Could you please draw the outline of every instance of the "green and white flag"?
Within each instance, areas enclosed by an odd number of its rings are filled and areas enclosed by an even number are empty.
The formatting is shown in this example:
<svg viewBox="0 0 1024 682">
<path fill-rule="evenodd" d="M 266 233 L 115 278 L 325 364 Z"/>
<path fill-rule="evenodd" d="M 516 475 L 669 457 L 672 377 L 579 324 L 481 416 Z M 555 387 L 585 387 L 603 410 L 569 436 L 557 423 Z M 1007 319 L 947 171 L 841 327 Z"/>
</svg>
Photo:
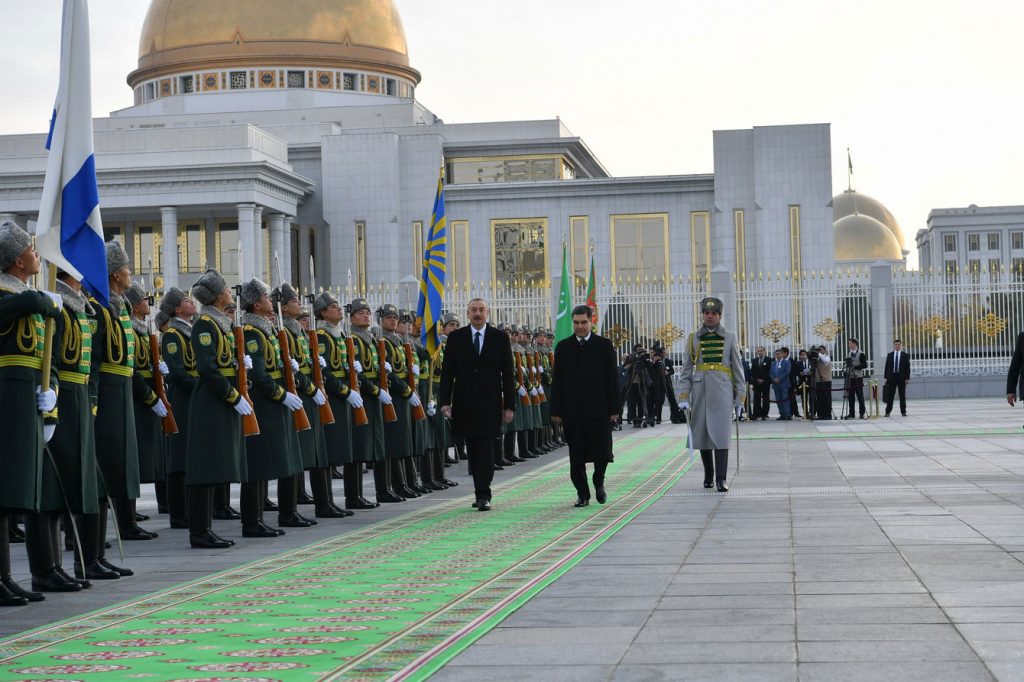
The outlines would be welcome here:
<svg viewBox="0 0 1024 682">
<path fill-rule="evenodd" d="M 556 316 L 555 335 L 555 345 L 562 340 L 573 334 L 572 314 L 572 290 L 566 254 L 566 246 L 563 242 L 561 286 Z"/>
</svg>

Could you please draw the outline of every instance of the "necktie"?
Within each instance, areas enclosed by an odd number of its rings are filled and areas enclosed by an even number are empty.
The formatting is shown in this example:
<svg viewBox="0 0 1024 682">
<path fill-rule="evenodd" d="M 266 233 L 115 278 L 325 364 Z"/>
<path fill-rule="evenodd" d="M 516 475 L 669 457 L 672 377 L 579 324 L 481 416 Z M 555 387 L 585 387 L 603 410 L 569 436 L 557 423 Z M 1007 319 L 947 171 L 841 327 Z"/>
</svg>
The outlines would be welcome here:
<svg viewBox="0 0 1024 682">
<path fill-rule="evenodd" d="M 586 339 L 584 338 L 579 338 L 579 346 L 580 348 L 584 347 L 586 343 Z"/>
<path fill-rule="evenodd" d="M 899 370 L 899 360 L 900 354 L 898 351 L 895 355 L 894 373 L 898 374 Z"/>
<path fill-rule="evenodd" d="M 481 332 L 477 331 L 475 333 L 475 347 L 477 356 L 480 356 L 482 351 L 481 342 Z"/>
</svg>

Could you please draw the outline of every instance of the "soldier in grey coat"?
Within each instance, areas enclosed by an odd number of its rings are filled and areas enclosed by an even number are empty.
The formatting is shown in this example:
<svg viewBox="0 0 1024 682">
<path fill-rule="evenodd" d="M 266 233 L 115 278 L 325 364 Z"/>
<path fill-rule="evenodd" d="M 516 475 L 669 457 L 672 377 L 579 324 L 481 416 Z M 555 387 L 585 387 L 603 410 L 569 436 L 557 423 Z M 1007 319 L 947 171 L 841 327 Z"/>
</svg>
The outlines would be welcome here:
<svg viewBox="0 0 1024 682">
<path fill-rule="evenodd" d="M 688 421 L 692 436 L 691 447 L 700 449 L 705 474 L 703 487 L 711 488 L 714 482 L 721 493 L 727 491 L 728 447 L 733 412 L 741 407 L 745 400 L 745 379 L 741 356 L 735 334 L 725 329 L 721 322 L 723 305 L 721 300 L 709 297 L 701 301 L 703 326 L 689 337 L 680 375 L 681 408 L 690 412 Z"/>
</svg>

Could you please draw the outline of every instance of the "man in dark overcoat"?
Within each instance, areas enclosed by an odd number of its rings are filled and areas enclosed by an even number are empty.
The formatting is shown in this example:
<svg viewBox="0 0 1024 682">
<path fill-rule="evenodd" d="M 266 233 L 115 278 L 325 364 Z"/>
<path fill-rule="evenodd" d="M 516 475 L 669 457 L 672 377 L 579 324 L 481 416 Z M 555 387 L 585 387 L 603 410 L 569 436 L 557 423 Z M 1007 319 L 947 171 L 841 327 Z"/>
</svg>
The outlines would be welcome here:
<svg viewBox="0 0 1024 682">
<path fill-rule="evenodd" d="M 586 470 L 587 462 L 594 463 L 593 482 L 597 501 L 603 505 L 606 500 L 604 482 L 607 465 L 613 460 L 611 431 L 622 410 L 618 388 L 616 353 L 611 341 L 592 332 L 592 309 L 582 304 L 574 309 L 572 316 L 574 335 L 563 340 L 556 346 L 552 385 L 551 408 L 552 419 L 564 423 L 569 452 L 571 479 L 577 491 L 576 507 L 587 506 L 591 497 Z"/>
<path fill-rule="evenodd" d="M 476 494 L 475 507 L 482 512 L 490 509 L 494 446 L 502 431 L 501 425 L 511 423 L 515 413 L 515 391 L 513 358 L 509 338 L 487 323 L 489 312 L 486 302 L 478 298 L 470 301 L 467 312 L 470 324 L 451 333 L 447 340 L 438 401 L 443 417 L 452 419 L 453 433 L 465 438 Z"/>
</svg>

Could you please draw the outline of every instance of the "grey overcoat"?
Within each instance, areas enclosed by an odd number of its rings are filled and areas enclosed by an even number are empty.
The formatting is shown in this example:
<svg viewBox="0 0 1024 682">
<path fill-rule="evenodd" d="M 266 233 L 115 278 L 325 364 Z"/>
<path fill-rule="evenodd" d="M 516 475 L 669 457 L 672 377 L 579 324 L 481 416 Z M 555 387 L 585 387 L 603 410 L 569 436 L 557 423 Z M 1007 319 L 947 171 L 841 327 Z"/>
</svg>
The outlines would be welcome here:
<svg viewBox="0 0 1024 682">
<path fill-rule="evenodd" d="M 689 337 L 684 355 L 681 372 L 677 372 L 681 400 L 689 400 L 691 411 L 689 426 L 693 437 L 692 448 L 699 449 L 728 449 L 729 445 L 732 417 L 737 400 L 742 400 L 745 395 L 745 380 L 741 355 L 737 344 L 736 335 L 721 324 L 715 333 L 724 338 L 723 359 L 722 369 L 698 369 L 704 362 L 700 355 L 700 336 L 709 332 L 703 328 Z M 723 371 L 727 367 L 732 373 Z"/>
</svg>

